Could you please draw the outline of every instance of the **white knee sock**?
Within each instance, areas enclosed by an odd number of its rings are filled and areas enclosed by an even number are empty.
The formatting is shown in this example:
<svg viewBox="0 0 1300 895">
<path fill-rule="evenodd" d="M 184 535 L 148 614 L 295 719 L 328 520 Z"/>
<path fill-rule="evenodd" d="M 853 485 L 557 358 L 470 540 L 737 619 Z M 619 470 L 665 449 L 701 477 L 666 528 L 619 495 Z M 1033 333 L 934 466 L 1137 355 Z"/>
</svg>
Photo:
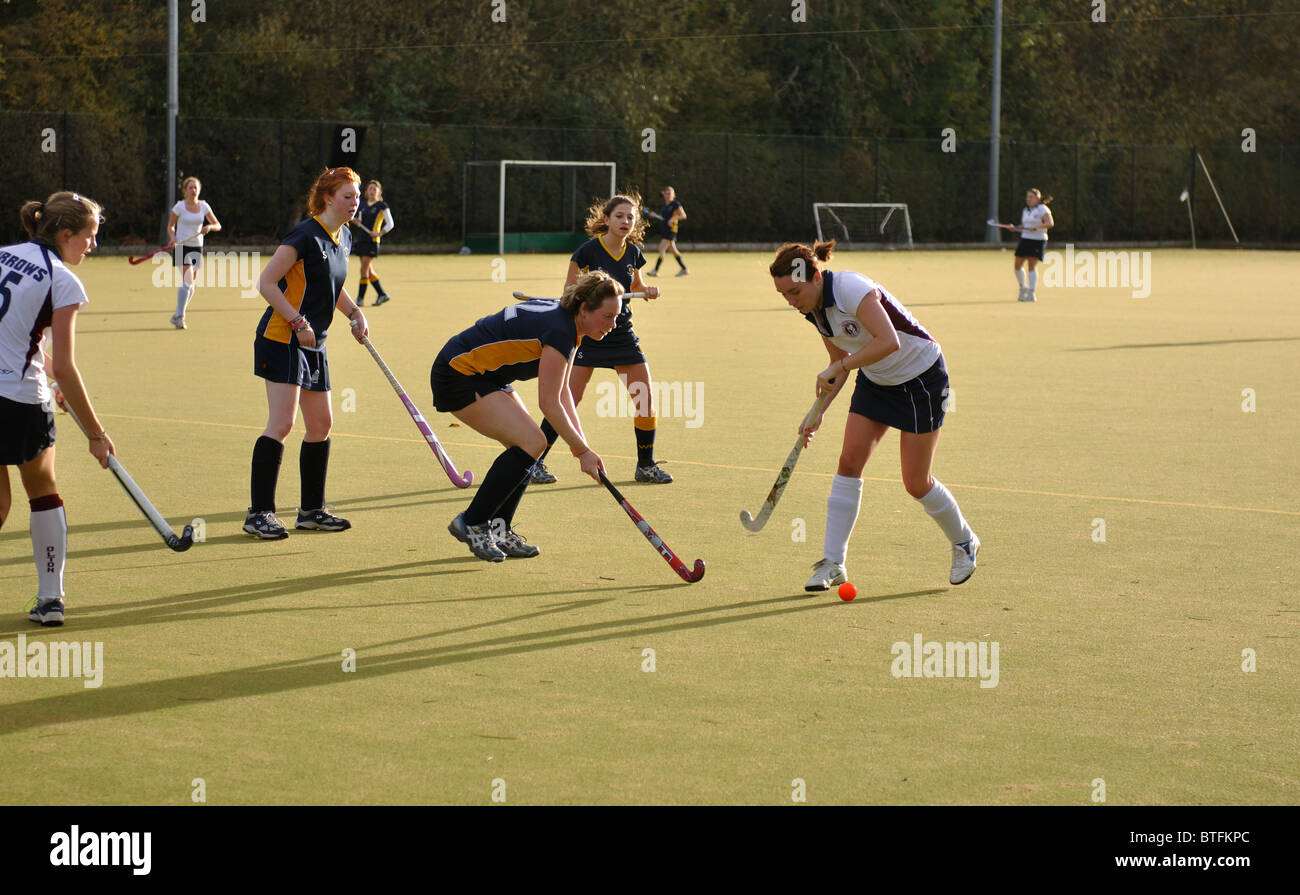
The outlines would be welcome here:
<svg viewBox="0 0 1300 895">
<path fill-rule="evenodd" d="M 183 285 L 178 287 L 177 298 L 177 310 L 175 316 L 180 317 L 184 316 L 189 302 L 194 292 L 194 285 Z"/>
<path fill-rule="evenodd" d="M 838 475 L 834 477 L 831 492 L 827 504 L 827 519 L 824 543 L 824 557 L 840 564 L 844 564 L 849 540 L 859 511 L 863 484 L 862 479 Z"/>
<path fill-rule="evenodd" d="M 67 525 L 65 511 L 61 499 L 55 494 L 30 501 L 33 505 L 30 517 L 30 530 L 35 562 L 38 574 L 38 599 L 42 601 L 60 598 L 64 595 L 63 581 L 67 547 Z"/>
<path fill-rule="evenodd" d="M 963 516 L 955 500 L 943 484 L 935 479 L 932 488 L 924 497 L 917 499 L 929 515 L 934 519 L 950 542 L 955 545 L 971 539 L 973 533 Z"/>
<path fill-rule="evenodd" d="M 1031 293 L 1035 291 L 1038 278 L 1038 274 L 1036 270 L 1028 271 L 1028 288 Z"/>
<path fill-rule="evenodd" d="M 1021 288 L 1024 288 L 1026 285 L 1025 272 L 1023 268 L 1016 268 L 1015 271 L 1016 278 Z"/>
</svg>

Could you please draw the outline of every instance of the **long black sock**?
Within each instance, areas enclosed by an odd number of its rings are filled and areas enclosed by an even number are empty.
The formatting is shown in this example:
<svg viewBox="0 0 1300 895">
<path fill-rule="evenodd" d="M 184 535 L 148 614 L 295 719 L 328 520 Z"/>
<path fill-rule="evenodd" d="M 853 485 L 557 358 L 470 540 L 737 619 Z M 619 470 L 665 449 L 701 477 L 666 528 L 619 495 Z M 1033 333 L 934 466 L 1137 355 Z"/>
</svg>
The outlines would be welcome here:
<svg viewBox="0 0 1300 895">
<path fill-rule="evenodd" d="M 654 451 L 656 428 L 643 429 L 637 426 L 635 430 L 636 442 L 638 459 L 637 463 L 638 467 L 645 468 L 655 465 Z M 652 418 L 649 424 L 652 428 L 656 424 Z"/>
<path fill-rule="evenodd" d="M 283 451 L 283 443 L 264 435 L 259 437 L 255 443 L 252 460 L 251 475 L 251 510 L 255 512 L 274 512 L 276 489 Z"/>
<path fill-rule="evenodd" d="M 558 437 L 558 433 L 551 425 L 549 421 L 544 418 L 540 428 L 546 438 L 547 444 L 546 448 L 538 459 L 540 461 L 545 459 Z"/>
<path fill-rule="evenodd" d="M 357 298 L 357 303 L 359 307 L 363 304 L 369 280 L 362 280 L 360 283 Z"/>
<path fill-rule="evenodd" d="M 498 511 L 513 494 L 527 476 L 529 469 L 535 461 L 533 457 L 517 446 L 511 446 L 497 457 L 463 516 L 466 525 L 477 525 L 482 524 L 499 515 Z M 512 506 L 511 515 L 515 512 Z"/>
<path fill-rule="evenodd" d="M 524 493 L 531 480 L 530 476 L 526 475 L 516 488 L 493 514 L 493 519 L 499 518 L 503 519 L 506 528 L 512 528 L 513 518 Z"/>
<path fill-rule="evenodd" d="M 305 511 L 323 509 L 325 504 L 325 486 L 330 450 L 330 438 L 323 441 L 314 443 L 304 441 L 301 446 L 300 453 L 301 509 Z"/>
<path fill-rule="evenodd" d="M 657 258 L 654 270 L 656 273 L 659 269 L 663 261 L 663 257 L 661 256 Z"/>
<path fill-rule="evenodd" d="M 372 278 L 371 282 L 375 289 L 378 295 L 383 296 L 387 295 L 385 291 L 381 285 L 379 280 L 376 276 L 376 278 Z"/>
<path fill-rule="evenodd" d="M 686 269 L 686 265 L 685 265 L 683 257 L 680 255 L 674 255 L 677 262 L 682 269 Z"/>
</svg>

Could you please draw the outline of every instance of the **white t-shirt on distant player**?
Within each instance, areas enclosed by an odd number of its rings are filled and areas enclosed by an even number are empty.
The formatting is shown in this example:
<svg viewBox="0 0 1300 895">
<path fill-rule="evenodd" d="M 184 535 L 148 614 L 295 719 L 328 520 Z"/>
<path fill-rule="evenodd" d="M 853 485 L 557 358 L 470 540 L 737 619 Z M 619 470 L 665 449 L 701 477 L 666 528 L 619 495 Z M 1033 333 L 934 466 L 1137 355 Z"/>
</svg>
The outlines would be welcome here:
<svg viewBox="0 0 1300 895">
<path fill-rule="evenodd" d="M 856 315 L 860 304 L 868 294 L 878 290 L 880 302 L 898 335 L 900 346 L 898 350 L 873 364 L 860 368 L 870 380 L 880 385 L 898 385 L 925 373 L 941 357 L 941 347 L 900 302 L 878 283 L 859 273 L 848 271 L 830 271 L 834 304 L 823 309 L 831 334 L 827 337 L 836 347 L 853 354 L 873 339 Z"/>
<path fill-rule="evenodd" d="M 50 288 L 50 274 L 41 246 L 32 241 L 0 248 L 0 395 L 12 401 L 30 404 L 47 404 L 51 398 L 44 366 L 44 337 L 55 310 L 89 302 L 84 287 L 77 276 L 65 266 L 55 249 L 46 247 L 53 272 L 53 289 Z"/>
<path fill-rule="evenodd" d="M 172 213 L 177 214 L 176 235 L 181 245 L 201 248 L 203 244 L 203 235 L 199 232 L 206 221 L 207 216 L 211 210 L 207 202 L 203 200 L 199 200 L 199 212 L 192 212 L 187 210 L 185 201 L 181 200 L 172 208 Z"/>
<path fill-rule="evenodd" d="M 1040 202 L 1031 209 L 1026 206 L 1022 211 L 1021 226 L 1024 230 L 1020 234 L 1021 238 L 1043 241 L 1048 239 L 1047 230 L 1043 229 L 1043 219 L 1050 211 L 1045 203 Z"/>
</svg>

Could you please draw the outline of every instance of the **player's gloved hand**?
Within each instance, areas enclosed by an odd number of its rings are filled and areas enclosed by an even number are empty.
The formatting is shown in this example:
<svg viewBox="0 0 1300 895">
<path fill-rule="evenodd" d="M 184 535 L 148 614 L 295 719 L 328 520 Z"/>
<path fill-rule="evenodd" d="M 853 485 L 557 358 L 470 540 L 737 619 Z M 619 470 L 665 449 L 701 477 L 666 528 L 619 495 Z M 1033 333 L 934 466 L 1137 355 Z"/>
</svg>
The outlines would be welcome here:
<svg viewBox="0 0 1300 895">
<path fill-rule="evenodd" d="M 368 337 L 368 323 L 363 312 L 359 310 L 354 314 L 350 324 L 354 338 L 361 344 L 364 338 Z"/>
<path fill-rule="evenodd" d="M 603 460 L 592 450 L 589 449 L 578 458 L 580 463 L 581 471 L 589 476 L 595 481 L 599 482 L 599 477 L 598 470 L 604 470 Z"/>
</svg>

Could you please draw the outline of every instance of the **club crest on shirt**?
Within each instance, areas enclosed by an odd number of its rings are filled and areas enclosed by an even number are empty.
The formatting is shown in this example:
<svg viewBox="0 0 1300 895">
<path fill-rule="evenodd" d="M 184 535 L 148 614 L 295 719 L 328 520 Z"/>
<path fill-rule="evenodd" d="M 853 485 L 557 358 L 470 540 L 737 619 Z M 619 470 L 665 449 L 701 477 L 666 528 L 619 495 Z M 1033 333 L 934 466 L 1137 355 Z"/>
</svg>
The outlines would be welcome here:
<svg viewBox="0 0 1300 895">
<path fill-rule="evenodd" d="M 861 333 L 861 328 L 858 322 L 853 320 L 843 321 L 841 328 L 845 335 L 851 338 L 855 338 Z"/>
</svg>

